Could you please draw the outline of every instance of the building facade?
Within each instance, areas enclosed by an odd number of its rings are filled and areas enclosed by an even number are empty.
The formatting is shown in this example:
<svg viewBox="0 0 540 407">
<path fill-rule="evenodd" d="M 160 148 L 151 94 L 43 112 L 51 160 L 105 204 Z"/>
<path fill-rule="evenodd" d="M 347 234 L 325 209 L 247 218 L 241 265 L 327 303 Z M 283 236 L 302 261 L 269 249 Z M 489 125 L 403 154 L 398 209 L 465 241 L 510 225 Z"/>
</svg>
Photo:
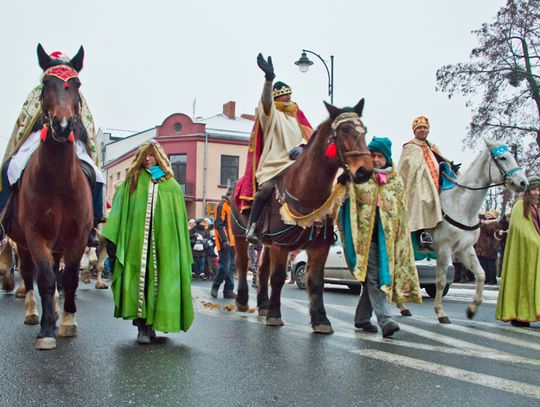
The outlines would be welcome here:
<svg viewBox="0 0 540 407">
<path fill-rule="evenodd" d="M 138 147 L 146 140 L 155 139 L 162 145 L 171 162 L 174 174 L 184 193 L 188 214 L 191 218 L 210 215 L 209 208 L 220 201 L 221 197 L 227 190 L 243 173 L 245 169 L 249 139 L 255 116 L 243 115 L 238 118 L 235 114 L 235 102 L 231 101 L 224 104 L 222 113 L 207 118 L 193 119 L 182 113 L 175 113 L 165 118 L 161 125 L 141 132 L 130 134 L 119 139 L 111 139 L 101 144 L 98 136 L 98 147 L 103 153 L 103 168 L 107 181 L 106 199 L 110 204 L 119 184 L 124 180 Z"/>
</svg>

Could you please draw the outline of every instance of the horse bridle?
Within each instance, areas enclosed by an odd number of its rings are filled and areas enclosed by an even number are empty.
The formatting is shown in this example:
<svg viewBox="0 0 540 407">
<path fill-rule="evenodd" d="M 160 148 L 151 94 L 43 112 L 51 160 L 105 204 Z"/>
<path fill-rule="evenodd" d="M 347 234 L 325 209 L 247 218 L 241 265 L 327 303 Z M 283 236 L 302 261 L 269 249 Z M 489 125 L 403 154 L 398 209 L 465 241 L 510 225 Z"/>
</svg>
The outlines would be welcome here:
<svg viewBox="0 0 540 407">
<path fill-rule="evenodd" d="M 339 159 L 340 165 L 345 171 L 350 171 L 349 167 L 346 161 L 346 157 L 351 157 L 367 155 L 372 155 L 368 149 L 355 150 L 360 140 L 360 137 L 365 136 L 367 130 L 360 119 L 357 113 L 353 112 L 344 112 L 337 116 L 332 123 L 331 127 L 332 131 L 329 137 L 328 144 L 334 144 L 336 147 L 336 151 Z M 347 122 L 352 122 L 354 128 L 358 134 L 356 137 L 355 142 L 351 150 L 344 152 L 342 152 L 337 142 L 337 128 L 342 124 Z"/>
<path fill-rule="evenodd" d="M 470 190 L 483 190 L 488 189 L 493 187 L 505 185 L 507 178 L 511 176 L 518 171 L 522 171 L 522 168 L 518 166 L 506 172 L 497 160 L 501 156 L 505 153 L 510 151 L 506 145 L 502 145 L 492 149 L 490 152 L 490 162 L 493 161 L 497 167 L 503 177 L 502 183 L 492 184 L 491 165 L 489 165 L 489 185 L 481 187 L 472 187 L 461 184 L 457 182 L 457 179 L 452 178 L 444 172 L 443 176 L 456 185 L 462 188 Z"/>
<path fill-rule="evenodd" d="M 53 130 L 52 121 L 47 113 L 43 108 L 43 100 L 44 96 L 45 84 L 43 84 L 39 98 L 41 110 L 41 120 L 44 130 L 46 126 L 47 127 Z M 70 133 L 75 131 L 75 125 L 79 122 L 80 118 L 80 114 L 75 114 L 70 122 L 69 127 L 69 131 Z M 68 77 L 67 79 L 61 77 L 53 73 L 49 74 L 47 69 L 44 74 L 43 78 L 49 76 L 53 76 L 57 77 L 65 82 L 64 88 L 67 89 L 68 88 L 67 81 L 73 77 L 77 77 L 76 75 Z M 79 92 L 77 92 L 78 102 L 77 111 L 80 112 L 82 107 L 82 100 L 81 96 Z M 53 140 L 60 143 L 69 141 L 67 140 L 61 140 L 55 137 L 54 132 L 55 131 L 51 131 L 50 134 Z M 45 131 L 46 135 L 48 133 Z M 53 69 L 54 67 L 49 68 Z"/>
</svg>

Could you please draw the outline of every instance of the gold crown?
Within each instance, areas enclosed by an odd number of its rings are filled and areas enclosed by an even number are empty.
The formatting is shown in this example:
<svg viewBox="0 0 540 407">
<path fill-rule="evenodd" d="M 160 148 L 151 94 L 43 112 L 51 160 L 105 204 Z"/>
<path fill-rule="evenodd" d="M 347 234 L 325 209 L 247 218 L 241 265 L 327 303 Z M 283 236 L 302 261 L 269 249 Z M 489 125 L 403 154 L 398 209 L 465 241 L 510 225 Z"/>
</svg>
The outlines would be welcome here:
<svg viewBox="0 0 540 407">
<path fill-rule="evenodd" d="M 292 88 L 288 86 L 283 86 L 283 87 L 276 89 L 273 90 L 272 95 L 273 93 L 273 98 L 275 98 L 283 95 L 292 94 Z"/>
<path fill-rule="evenodd" d="M 428 118 L 424 116 L 418 116 L 418 117 L 414 119 L 412 126 L 413 132 L 419 127 L 422 126 L 429 128 L 430 127 Z"/>
</svg>

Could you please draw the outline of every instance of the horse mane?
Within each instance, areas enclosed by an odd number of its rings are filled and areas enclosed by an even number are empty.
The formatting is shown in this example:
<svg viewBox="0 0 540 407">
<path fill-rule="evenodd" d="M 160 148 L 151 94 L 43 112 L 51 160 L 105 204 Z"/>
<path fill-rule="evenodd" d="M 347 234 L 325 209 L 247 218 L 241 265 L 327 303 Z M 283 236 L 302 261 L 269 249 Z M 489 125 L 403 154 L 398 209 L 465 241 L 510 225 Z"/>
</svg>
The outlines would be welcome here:
<svg viewBox="0 0 540 407">
<path fill-rule="evenodd" d="M 324 137 L 320 134 L 327 135 L 330 133 L 331 129 L 331 125 L 332 121 L 331 118 L 329 118 L 326 120 L 318 126 L 314 132 L 306 145 L 306 149 L 307 148 L 312 145 L 315 141 L 317 138 L 317 140 L 322 137 Z"/>
</svg>

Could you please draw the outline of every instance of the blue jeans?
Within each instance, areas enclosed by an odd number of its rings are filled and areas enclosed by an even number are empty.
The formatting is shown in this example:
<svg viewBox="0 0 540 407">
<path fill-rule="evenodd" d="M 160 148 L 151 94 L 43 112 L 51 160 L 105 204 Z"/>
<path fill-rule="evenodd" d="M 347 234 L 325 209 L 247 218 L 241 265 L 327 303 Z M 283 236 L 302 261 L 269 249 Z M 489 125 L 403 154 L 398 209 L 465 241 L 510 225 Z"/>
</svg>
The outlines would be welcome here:
<svg viewBox="0 0 540 407">
<path fill-rule="evenodd" d="M 379 325 L 383 328 L 388 322 L 393 321 L 385 293 L 379 288 L 379 263 L 378 244 L 377 240 L 372 239 L 369 254 L 365 282 L 362 283 L 362 290 L 356 310 L 355 315 L 355 323 L 360 324 L 364 324 L 369 323 L 373 312 L 375 313 Z"/>
<path fill-rule="evenodd" d="M 195 262 L 197 265 L 197 275 L 200 276 L 201 274 L 205 274 L 205 270 L 206 256 L 197 256 L 199 257 L 194 257 Z"/>
<path fill-rule="evenodd" d="M 234 292 L 234 268 L 232 265 L 231 261 L 234 248 L 231 247 L 226 249 L 224 248 L 219 251 L 218 270 L 214 280 L 212 288 L 218 290 L 220 286 L 223 281 L 225 282 L 223 292 Z"/>
</svg>

